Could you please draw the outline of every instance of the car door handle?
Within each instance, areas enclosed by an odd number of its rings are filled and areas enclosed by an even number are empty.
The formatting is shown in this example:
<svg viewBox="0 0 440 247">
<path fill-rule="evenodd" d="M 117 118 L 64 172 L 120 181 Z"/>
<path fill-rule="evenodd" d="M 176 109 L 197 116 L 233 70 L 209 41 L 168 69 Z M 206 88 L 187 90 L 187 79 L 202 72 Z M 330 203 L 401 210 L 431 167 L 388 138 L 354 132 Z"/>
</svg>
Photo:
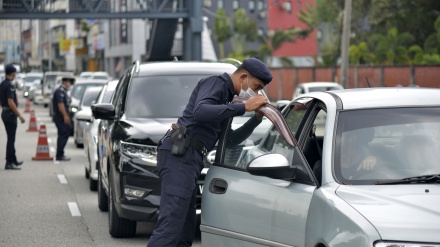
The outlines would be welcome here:
<svg viewBox="0 0 440 247">
<path fill-rule="evenodd" d="M 213 178 L 210 183 L 209 190 L 211 193 L 218 194 L 223 194 L 226 192 L 228 185 L 226 181 L 222 179 L 217 178 Z"/>
</svg>

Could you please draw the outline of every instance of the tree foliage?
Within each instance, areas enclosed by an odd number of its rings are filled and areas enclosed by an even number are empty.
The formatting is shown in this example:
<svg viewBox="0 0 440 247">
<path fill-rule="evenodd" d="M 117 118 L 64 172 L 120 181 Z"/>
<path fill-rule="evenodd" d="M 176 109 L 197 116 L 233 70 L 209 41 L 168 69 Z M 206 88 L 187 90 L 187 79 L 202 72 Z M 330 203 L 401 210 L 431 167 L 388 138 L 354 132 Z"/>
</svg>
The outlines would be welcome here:
<svg viewBox="0 0 440 247">
<path fill-rule="evenodd" d="M 232 29 L 225 11 L 223 8 L 221 8 L 217 10 L 216 17 L 214 21 L 214 29 L 217 41 L 219 45 L 220 54 L 220 58 L 224 58 L 225 57 L 224 50 L 224 43 L 229 40 L 232 36 Z"/>
</svg>

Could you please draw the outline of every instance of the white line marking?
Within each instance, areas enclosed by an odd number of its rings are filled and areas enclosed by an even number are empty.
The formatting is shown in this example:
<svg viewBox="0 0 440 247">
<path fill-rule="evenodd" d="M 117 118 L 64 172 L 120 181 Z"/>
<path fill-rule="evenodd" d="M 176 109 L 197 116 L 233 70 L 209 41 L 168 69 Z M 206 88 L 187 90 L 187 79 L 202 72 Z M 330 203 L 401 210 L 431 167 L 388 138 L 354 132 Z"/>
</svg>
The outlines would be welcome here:
<svg viewBox="0 0 440 247">
<path fill-rule="evenodd" d="M 53 147 L 51 147 L 49 148 L 51 153 L 53 153 L 57 150 Z"/>
<path fill-rule="evenodd" d="M 47 138 L 48 144 L 52 143 L 51 142 L 51 138 Z"/>
<path fill-rule="evenodd" d="M 76 202 L 68 202 L 68 206 L 72 215 L 72 216 L 76 217 L 74 216 L 81 216 L 78 206 Z"/>
<path fill-rule="evenodd" d="M 59 180 L 61 184 L 67 184 L 68 182 L 65 176 L 66 175 L 60 174 L 57 175 Z"/>
</svg>

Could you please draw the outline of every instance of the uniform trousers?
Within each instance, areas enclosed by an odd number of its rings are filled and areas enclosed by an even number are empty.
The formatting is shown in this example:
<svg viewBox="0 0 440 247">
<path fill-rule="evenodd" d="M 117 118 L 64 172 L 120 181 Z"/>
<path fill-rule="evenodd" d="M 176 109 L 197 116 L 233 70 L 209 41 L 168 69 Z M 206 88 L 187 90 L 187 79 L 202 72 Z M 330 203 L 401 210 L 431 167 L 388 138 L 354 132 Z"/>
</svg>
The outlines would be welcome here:
<svg viewBox="0 0 440 247">
<path fill-rule="evenodd" d="M 7 136 L 6 159 L 8 163 L 11 162 L 15 162 L 17 161 L 16 156 L 15 144 L 17 125 L 17 116 L 12 111 L 3 109 L 1 115 L 6 131 L 7 135 Z"/>
<path fill-rule="evenodd" d="M 54 121 L 58 131 L 57 143 L 56 158 L 60 158 L 64 156 L 64 149 L 67 143 L 71 130 L 70 124 L 65 124 L 63 119 L 55 116 Z"/>
<path fill-rule="evenodd" d="M 184 155 L 180 156 L 173 155 L 170 150 L 162 149 L 158 150 L 157 164 L 161 183 L 161 196 L 158 221 L 148 243 L 147 247 L 172 247 L 191 246 L 196 230 L 196 208 L 197 180 L 203 168 L 203 160 L 201 154 L 190 146 Z M 169 141 L 168 137 L 165 141 Z"/>
</svg>

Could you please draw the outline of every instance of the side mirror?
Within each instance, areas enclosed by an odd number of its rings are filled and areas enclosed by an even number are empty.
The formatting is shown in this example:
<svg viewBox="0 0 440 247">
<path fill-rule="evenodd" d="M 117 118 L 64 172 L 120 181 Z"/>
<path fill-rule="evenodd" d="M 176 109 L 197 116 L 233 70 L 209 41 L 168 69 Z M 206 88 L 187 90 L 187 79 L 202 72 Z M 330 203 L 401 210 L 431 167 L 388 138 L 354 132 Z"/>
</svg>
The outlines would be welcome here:
<svg viewBox="0 0 440 247">
<path fill-rule="evenodd" d="M 92 122 L 92 118 L 93 119 L 91 115 L 90 116 L 90 112 L 80 111 L 76 113 L 75 116 L 76 119 L 81 121 Z"/>
<path fill-rule="evenodd" d="M 295 179 L 297 169 L 295 167 L 291 167 L 287 158 L 280 154 L 269 154 L 260 156 L 251 161 L 247 167 L 247 171 L 252 175 L 269 177 L 269 178 L 278 179 L 291 180 Z"/>
<path fill-rule="evenodd" d="M 100 104 L 96 104 L 91 106 L 92 111 L 93 115 L 94 118 L 99 119 L 108 120 L 112 120 L 116 119 L 115 109 L 113 105 L 110 103 L 102 103 Z"/>
</svg>

